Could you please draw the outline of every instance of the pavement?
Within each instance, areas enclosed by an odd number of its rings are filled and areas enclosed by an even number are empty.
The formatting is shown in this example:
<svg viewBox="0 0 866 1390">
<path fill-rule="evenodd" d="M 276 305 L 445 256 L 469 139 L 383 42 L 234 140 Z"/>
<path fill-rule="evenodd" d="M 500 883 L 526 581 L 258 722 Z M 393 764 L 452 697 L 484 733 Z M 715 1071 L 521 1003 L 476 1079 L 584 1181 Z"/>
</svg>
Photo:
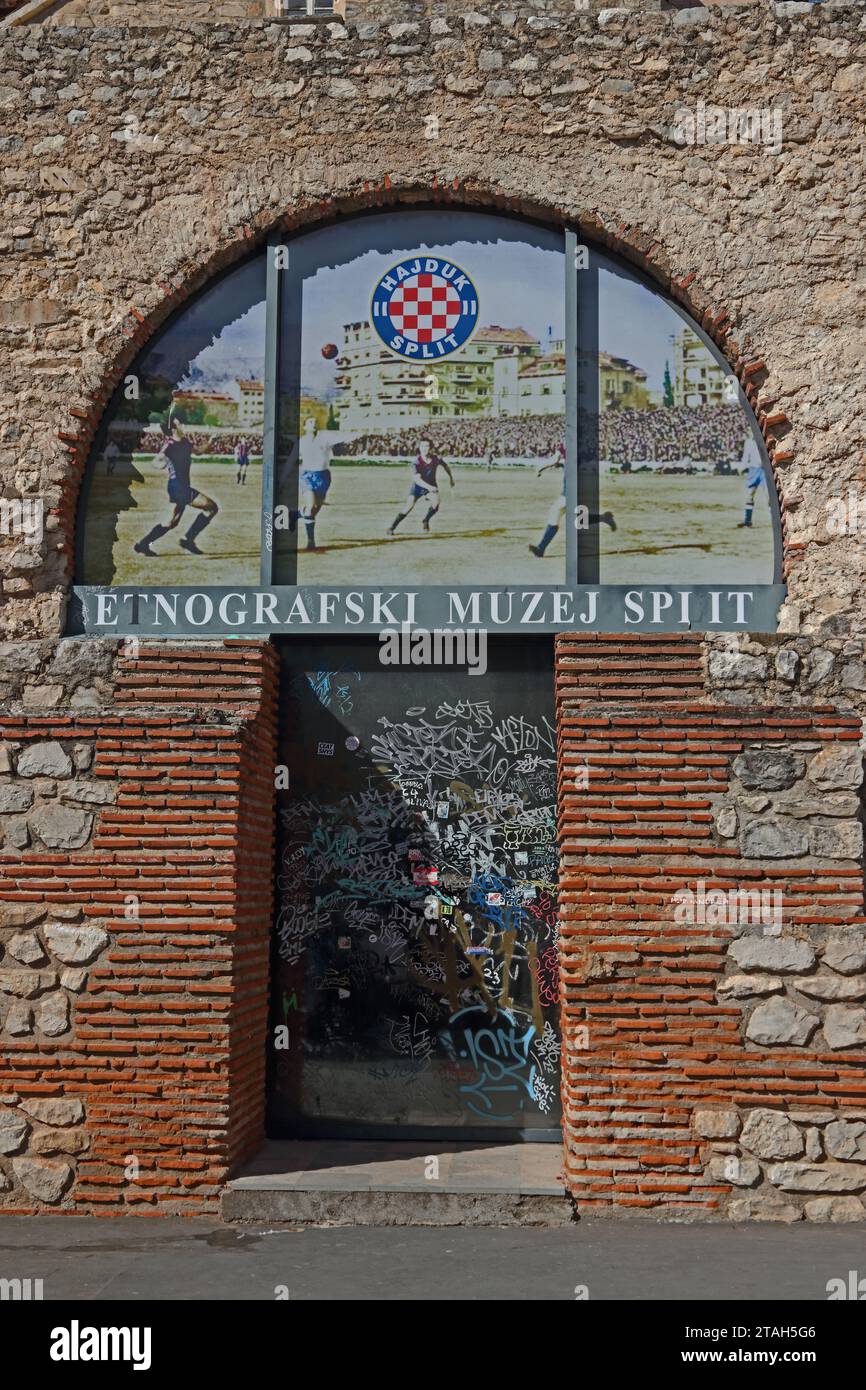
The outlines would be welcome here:
<svg viewBox="0 0 866 1390">
<path fill-rule="evenodd" d="M 784 1300 L 826 1301 L 829 1279 L 849 1280 L 849 1270 L 866 1277 L 866 1230 L 865 1226 L 681 1224 L 639 1219 L 586 1218 L 563 1227 L 282 1227 L 227 1225 L 215 1219 L 119 1217 L 0 1217 L 0 1278 L 42 1278 L 44 1300 L 326 1300 L 331 1301 L 484 1300 Z"/>
</svg>

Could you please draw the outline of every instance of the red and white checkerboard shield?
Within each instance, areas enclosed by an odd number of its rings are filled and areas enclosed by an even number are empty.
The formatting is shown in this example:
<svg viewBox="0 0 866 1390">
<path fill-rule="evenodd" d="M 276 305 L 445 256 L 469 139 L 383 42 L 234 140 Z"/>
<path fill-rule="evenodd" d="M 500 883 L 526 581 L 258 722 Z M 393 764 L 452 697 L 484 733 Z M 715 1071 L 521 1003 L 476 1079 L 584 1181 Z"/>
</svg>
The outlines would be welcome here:
<svg viewBox="0 0 866 1390">
<path fill-rule="evenodd" d="M 420 273 L 410 277 L 395 290 L 389 303 L 388 314 L 396 331 L 409 341 L 419 343 L 433 343 L 443 338 L 456 327 L 464 310 L 461 297 L 444 277 L 431 273 Z"/>
<path fill-rule="evenodd" d="M 371 308 L 373 325 L 385 345 L 394 352 L 413 360 L 438 360 L 463 346 L 475 330 L 479 310 L 477 292 L 469 275 L 458 266 L 439 257 L 418 255 L 393 265 L 380 279 L 373 293 Z"/>
</svg>

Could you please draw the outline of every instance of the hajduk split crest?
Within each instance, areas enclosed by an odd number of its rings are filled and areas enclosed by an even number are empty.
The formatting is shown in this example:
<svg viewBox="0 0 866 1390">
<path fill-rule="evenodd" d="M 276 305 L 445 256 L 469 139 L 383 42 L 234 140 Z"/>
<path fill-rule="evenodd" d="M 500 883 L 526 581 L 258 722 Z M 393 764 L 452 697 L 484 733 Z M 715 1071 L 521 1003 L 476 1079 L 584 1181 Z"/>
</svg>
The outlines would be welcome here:
<svg viewBox="0 0 866 1390">
<path fill-rule="evenodd" d="M 472 280 L 462 269 L 447 260 L 432 256 L 419 256 L 396 263 L 378 281 L 372 299 L 372 322 L 379 336 L 389 349 L 407 358 L 435 361 L 454 352 L 466 343 L 478 323 L 478 296 Z"/>
</svg>

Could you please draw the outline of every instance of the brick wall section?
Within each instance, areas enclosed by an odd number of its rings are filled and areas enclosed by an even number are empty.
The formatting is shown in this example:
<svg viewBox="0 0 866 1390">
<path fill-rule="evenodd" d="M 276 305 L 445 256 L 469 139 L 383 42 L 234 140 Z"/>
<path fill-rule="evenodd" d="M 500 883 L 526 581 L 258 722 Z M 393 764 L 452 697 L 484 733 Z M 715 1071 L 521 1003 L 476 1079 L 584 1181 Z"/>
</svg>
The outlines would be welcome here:
<svg viewBox="0 0 866 1390">
<path fill-rule="evenodd" d="M 263 1138 L 265 1038 L 272 880 L 274 739 L 277 677 L 273 649 L 260 643 L 230 643 L 172 649 L 155 644 L 118 660 L 117 694 L 120 713 L 2 719 L 2 737 L 14 747 L 47 740 L 95 744 L 94 777 L 117 787 L 114 803 L 101 809 L 88 847 L 65 852 L 0 854 L 0 923 L 29 904 L 49 918 L 81 910 L 84 923 L 101 927 L 109 938 L 72 1010 L 71 1026 L 63 1038 L 3 1038 L 0 1087 L 11 1110 L 0 1105 L 0 1127 L 24 1119 L 34 1099 L 84 1103 L 78 1162 L 48 1141 L 35 1123 L 0 1170 L 2 1210 L 33 1210 L 42 1198 L 56 1210 L 204 1211 L 213 1209 L 227 1172 L 250 1153 Z M 45 941 L 46 920 L 33 927 Z"/>
<path fill-rule="evenodd" d="M 700 698 L 703 692 L 701 636 L 660 635 L 652 640 L 615 636 L 593 635 L 591 641 L 583 634 L 565 634 L 558 639 L 556 676 L 558 701 L 565 704 L 625 701 L 638 704 L 654 704 L 657 700 Z"/>
<path fill-rule="evenodd" d="M 816 988 L 832 999 L 864 996 L 858 984 L 813 964 L 816 953 L 863 947 L 863 880 L 857 858 L 842 858 L 835 841 L 815 844 L 825 857 L 801 851 L 781 860 L 743 852 L 742 835 L 765 835 L 768 818 L 788 832 L 790 817 L 766 810 L 756 833 L 744 818 L 738 842 L 720 818 L 738 771 L 747 778 L 752 765 L 734 761 L 755 749 L 795 759 L 854 761 L 849 785 L 858 778 L 860 720 L 826 706 L 795 709 L 719 706 L 705 696 L 700 641 L 689 637 L 566 636 L 557 640 L 564 1053 L 563 1088 L 567 1179 L 581 1209 L 617 1207 L 799 1219 L 808 1196 L 806 1215 L 824 1219 L 864 1218 L 860 1198 L 817 1195 L 863 1191 L 866 1167 L 840 1173 L 833 1153 L 851 1129 L 866 1130 L 866 1043 L 831 1031 L 841 1016 L 818 1012 L 799 1026 L 812 1036 L 791 1046 L 754 1039 L 771 993 L 775 1010 L 809 1012 Z M 783 890 L 781 940 L 728 925 L 677 925 L 672 894 L 701 881 L 709 888 L 754 885 Z M 732 949 L 773 953 L 775 975 L 730 977 Z M 793 1128 L 779 1151 L 742 1148 L 760 1123 Z M 763 1166 L 755 1158 L 801 1158 L 805 1154 L 824 1163 Z M 844 805 L 823 801 L 832 815 L 851 810 L 852 792 Z M 780 951 L 799 951 L 799 962 L 778 965 Z M 832 1128 L 847 1117 L 854 1126 Z"/>
<path fill-rule="evenodd" d="M 231 1171 L 255 1153 L 263 1140 L 265 1117 L 265 1037 L 269 1000 L 269 953 L 273 906 L 274 862 L 274 775 L 279 675 L 275 649 L 268 645 L 262 673 L 261 714 L 241 748 L 236 885 L 236 928 L 233 943 L 229 1070 L 232 1088 L 226 1156 Z"/>
</svg>

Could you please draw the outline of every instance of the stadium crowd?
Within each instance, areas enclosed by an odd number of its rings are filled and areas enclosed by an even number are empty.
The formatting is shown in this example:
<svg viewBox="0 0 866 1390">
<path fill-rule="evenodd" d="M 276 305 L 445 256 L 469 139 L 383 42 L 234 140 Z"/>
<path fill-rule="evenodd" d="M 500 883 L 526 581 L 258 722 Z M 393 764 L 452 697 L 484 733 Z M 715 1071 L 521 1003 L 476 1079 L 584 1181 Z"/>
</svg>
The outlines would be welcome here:
<svg viewBox="0 0 866 1390">
<path fill-rule="evenodd" d="M 255 430 L 229 429 L 216 430 L 208 426 L 183 425 L 184 431 L 193 444 L 194 456 L 234 458 L 234 449 L 241 439 L 246 439 L 251 459 L 262 455 L 262 432 L 260 428 Z M 117 421 L 110 428 L 109 437 L 117 446 L 121 456 L 134 454 L 155 455 L 160 452 L 165 442 L 165 438 L 159 426 Z"/>
<path fill-rule="evenodd" d="M 684 459 L 699 463 L 736 466 L 740 459 L 746 427 L 739 406 L 715 405 L 701 408 L 671 407 L 643 410 L 628 409 L 603 412 L 600 418 L 600 458 L 619 468 L 644 462 L 679 463 Z M 563 417 L 551 415 L 538 416 L 435 420 L 427 424 L 362 434 L 334 446 L 334 458 L 395 459 L 412 457 L 426 438 L 433 452 L 445 458 L 483 461 L 512 460 L 549 460 L 565 436 Z M 215 429 L 202 426 L 185 426 L 197 456 L 233 457 L 236 443 L 244 436 L 253 458 L 262 455 L 262 430 Z M 110 432 L 122 453 L 157 454 L 164 441 L 158 426 L 128 425 L 116 423 Z"/>
<path fill-rule="evenodd" d="M 695 462 L 736 465 L 741 458 L 745 433 L 745 423 L 739 405 L 713 405 L 700 408 L 680 407 L 664 407 L 652 410 L 629 409 L 605 412 L 601 417 L 600 456 L 615 466 L 645 461 L 674 462 L 687 458 Z"/>
<path fill-rule="evenodd" d="M 564 437 L 564 422 L 560 416 L 539 416 L 436 420 L 425 425 L 361 435 L 349 442 L 336 446 L 334 454 L 347 457 L 409 457 L 417 452 L 420 441 L 427 439 L 433 452 L 446 458 L 487 460 L 490 456 L 505 458 L 548 458 Z"/>
<path fill-rule="evenodd" d="M 678 462 L 684 458 L 700 463 L 735 464 L 741 457 L 745 427 L 739 406 L 714 405 L 696 409 L 688 407 L 665 407 L 649 410 L 621 410 L 604 412 L 600 419 L 600 457 L 615 466 L 645 462 Z M 427 425 L 361 435 L 335 448 L 335 456 L 372 458 L 407 457 L 416 452 L 421 439 L 427 439 L 433 452 L 452 459 L 548 459 L 564 438 L 563 418 L 547 415 L 539 416 L 432 421 Z"/>
</svg>

